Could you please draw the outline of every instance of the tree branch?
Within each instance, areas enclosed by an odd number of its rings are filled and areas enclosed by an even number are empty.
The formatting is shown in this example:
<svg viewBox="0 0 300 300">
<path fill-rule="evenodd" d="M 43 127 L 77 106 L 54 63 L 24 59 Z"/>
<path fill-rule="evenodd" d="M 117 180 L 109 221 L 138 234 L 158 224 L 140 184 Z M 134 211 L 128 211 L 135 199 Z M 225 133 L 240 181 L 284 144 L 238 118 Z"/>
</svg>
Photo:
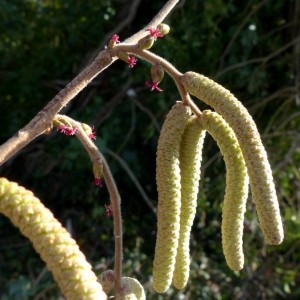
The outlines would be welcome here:
<svg viewBox="0 0 300 300">
<path fill-rule="evenodd" d="M 30 142 L 50 128 L 51 128 L 52 120 L 57 113 L 64 107 L 81 91 L 100 73 L 113 63 L 118 58 L 112 58 L 108 50 L 106 49 L 99 53 L 95 60 L 78 75 L 47 104 L 26 126 L 21 129 L 12 137 L 2 145 L 0 147 L 0 166 Z M 148 25 L 146 28 L 151 26 L 155 27 L 162 22 L 178 2 L 180 0 L 169 0 Z M 133 43 L 138 41 L 142 37 L 148 35 L 144 28 L 126 40 L 126 42 Z"/>
</svg>

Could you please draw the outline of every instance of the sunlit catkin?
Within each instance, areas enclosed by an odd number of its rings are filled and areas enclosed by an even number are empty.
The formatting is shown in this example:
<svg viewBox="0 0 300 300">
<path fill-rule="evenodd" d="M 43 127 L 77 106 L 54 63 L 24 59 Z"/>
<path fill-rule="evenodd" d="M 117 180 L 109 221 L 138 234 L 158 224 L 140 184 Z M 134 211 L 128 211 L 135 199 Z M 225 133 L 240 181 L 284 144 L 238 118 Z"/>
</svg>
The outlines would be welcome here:
<svg viewBox="0 0 300 300">
<path fill-rule="evenodd" d="M 182 104 L 182 102 L 177 102 L 172 108 L 168 114 L 163 124 L 158 142 L 156 164 L 156 178 L 158 194 L 157 225 L 157 232 L 153 271 L 153 287 L 156 292 L 163 293 L 168 289 L 171 284 L 173 275 L 178 244 L 180 225 L 181 189 L 181 180 L 179 160 L 180 142 L 189 118 L 191 114 L 190 109 Z"/>
<path fill-rule="evenodd" d="M 226 89 L 212 80 L 202 75 L 192 72 L 187 72 L 181 76 L 181 81 L 187 92 L 195 96 L 215 109 L 226 121 L 233 129 L 239 142 L 246 164 L 250 181 L 252 197 L 256 205 L 257 212 L 261 228 L 267 243 L 276 245 L 281 243 L 284 236 L 282 223 L 272 172 L 265 149 L 263 145 L 255 123 L 245 107 Z"/>
<path fill-rule="evenodd" d="M 175 268 L 173 278 L 173 285 L 178 289 L 183 289 L 186 285 L 189 277 L 190 267 L 190 233 L 196 211 L 201 167 L 203 143 L 205 136 L 205 130 L 200 125 L 196 117 L 197 116 L 191 116 L 183 134 L 180 146 L 180 158 L 181 180 L 181 202 L 180 225 L 180 230 L 179 241 L 176 258 Z"/>
<path fill-rule="evenodd" d="M 91 269 L 91 265 L 86 260 L 75 241 L 54 217 L 52 213 L 29 191 L 15 183 L 11 182 L 4 178 L 0 178 L 0 212 L 7 216 L 15 226 L 19 228 L 23 235 L 30 239 L 35 249 L 46 263 L 49 270 L 52 272 L 55 279 L 59 285 L 66 299 L 73 300 L 98 300 L 107 299 L 107 295 L 103 292 L 101 284 L 97 282 L 97 277 Z"/>
<path fill-rule="evenodd" d="M 122 277 L 121 284 L 122 282 L 122 285 L 121 300 L 145 300 L 146 298 L 145 293 L 143 287 L 137 279 L 129 277 Z"/>
<path fill-rule="evenodd" d="M 226 172 L 226 183 L 225 194 L 222 212 L 222 243 L 224 255 L 227 263 L 230 268 L 235 271 L 242 269 L 244 264 L 243 243 L 244 214 L 246 210 L 246 202 L 248 194 L 249 179 L 248 178 L 246 165 L 239 145 L 235 135 L 233 131 L 228 124 L 218 113 L 207 110 L 202 112 L 201 124 L 211 135 L 217 143 L 225 162 Z"/>
</svg>

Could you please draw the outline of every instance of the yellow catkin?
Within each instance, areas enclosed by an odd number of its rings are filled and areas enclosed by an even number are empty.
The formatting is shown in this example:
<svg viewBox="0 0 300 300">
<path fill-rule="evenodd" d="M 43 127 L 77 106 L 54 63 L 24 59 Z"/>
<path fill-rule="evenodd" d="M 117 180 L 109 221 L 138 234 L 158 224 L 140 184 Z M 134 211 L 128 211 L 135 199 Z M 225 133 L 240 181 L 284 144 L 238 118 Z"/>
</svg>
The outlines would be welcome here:
<svg viewBox="0 0 300 300">
<path fill-rule="evenodd" d="M 122 282 L 122 287 L 121 300 L 145 300 L 146 298 L 144 290 L 142 286 L 138 280 L 134 278 L 128 277 L 122 277 L 121 284 Z"/>
<path fill-rule="evenodd" d="M 226 172 L 226 185 L 224 201 L 222 212 L 222 243 L 224 255 L 227 263 L 230 268 L 235 271 L 242 269 L 244 264 L 243 243 L 243 236 L 244 216 L 246 209 L 246 202 L 248 195 L 249 180 L 246 165 L 239 144 L 233 131 L 228 124 L 218 113 L 207 110 L 202 112 L 201 124 L 211 135 L 217 143 L 225 162 Z"/>
<path fill-rule="evenodd" d="M 195 96 L 215 109 L 226 121 L 234 131 L 241 147 L 248 171 L 252 196 L 255 203 L 258 216 L 261 228 L 267 243 L 276 245 L 281 243 L 284 237 L 283 227 L 271 168 L 268 159 L 266 151 L 263 145 L 255 123 L 245 107 L 226 89 L 212 80 L 202 75 L 192 72 L 187 72 L 181 76 L 181 81 L 187 92 Z"/>
<path fill-rule="evenodd" d="M 164 294 L 171 284 L 173 275 L 178 244 L 180 224 L 181 188 L 181 180 L 179 160 L 180 143 L 182 135 L 186 126 L 191 113 L 189 108 L 185 106 L 179 100 L 172 108 L 168 114 L 163 124 L 158 142 L 156 164 L 156 178 L 158 194 L 157 225 L 157 232 L 154 261 L 153 264 L 153 287 L 156 292 Z"/>
<path fill-rule="evenodd" d="M 199 187 L 203 144 L 205 136 L 205 130 L 200 125 L 196 116 L 191 116 L 186 127 L 181 141 L 180 150 L 181 187 L 181 202 L 180 225 L 180 230 L 179 241 L 176 258 L 175 268 L 173 278 L 173 285 L 178 289 L 183 289 L 186 285 L 189 277 L 190 267 L 190 252 L 189 248 L 190 240 L 190 232 L 195 216 L 197 204 L 197 198 Z"/>
<path fill-rule="evenodd" d="M 17 183 L 11 182 L 4 178 L 0 178 L 0 212 L 7 216 L 15 226 L 19 228 L 23 235 L 30 239 L 35 249 L 46 263 L 48 268 L 52 273 L 67 300 L 98 300 L 107 299 L 107 295 L 103 292 L 101 284 L 97 281 L 97 277 L 91 269 L 91 265 L 87 262 L 85 257 L 79 248 L 76 242 L 70 235 L 54 217 L 52 213 L 31 192 L 20 186 Z"/>
</svg>

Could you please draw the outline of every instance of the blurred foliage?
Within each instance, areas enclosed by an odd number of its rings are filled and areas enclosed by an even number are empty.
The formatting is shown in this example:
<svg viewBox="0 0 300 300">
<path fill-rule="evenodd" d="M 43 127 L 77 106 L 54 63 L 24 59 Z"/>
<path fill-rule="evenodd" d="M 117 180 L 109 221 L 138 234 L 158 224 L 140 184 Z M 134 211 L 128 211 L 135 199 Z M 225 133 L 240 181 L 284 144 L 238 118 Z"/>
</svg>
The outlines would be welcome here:
<svg viewBox="0 0 300 300">
<path fill-rule="evenodd" d="M 244 103 L 257 123 L 273 169 L 285 227 L 286 237 L 282 245 L 274 247 L 266 246 L 259 228 L 254 206 L 249 197 L 245 226 L 244 247 L 246 262 L 243 271 L 233 272 L 226 266 L 221 247 L 220 225 L 225 179 L 224 164 L 214 141 L 208 137 L 205 144 L 198 210 L 192 233 L 191 244 L 192 263 L 189 284 L 184 291 L 169 290 L 166 295 L 156 295 L 151 288 L 152 259 L 154 254 L 156 219 L 152 208 L 157 202 L 155 179 L 155 151 L 160 128 L 166 114 L 179 95 L 173 82 L 167 75 L 161 85 L 163 93 L 150 92 L 144 84 L 149 77 L 149 65 L 140 60 L 133 70 L 119 60 L 102 73 L 62 111 L 75 119 L 95 126 L 98 137 L 96 143 L 108 160 L 121 194 L 124 231 L 124 274 L 135 277 L 143 283 L 150 299 L 298 299 L 300 295 L 300 133 L 299 91 L 300 69 L 299 53 L 300 35 L 300 9 L 298 0 L 259 1 L 255 0 L 245 2 L 217 0 L 191 0 L 182 2 L 165 20 L 171 27 L 170 35 L 156 42 L 151 50 L 170 61 L 182 72 L 192 70 L 211 77 L 229 89 Z M 85 67 L 106 44 L 110 34 L 117 33 L 122 41 L 146 25 L 166 1 L 140 1 L 136 15 L 131 9 L 132 1 L 99 0 L 82 1 L 42 0 L 1 0 L 0 5 L 0 93 L 1 121 L 0 142 L 2 143 L 24 125 L 61 89 Z M 89 158 L 75 138 L 62 136 L 55 132 L 38 138 L 0 168 L 1 175 L 32 190 L 71 232 L 97 273 L 113 266 L 114 246 L 112 221 L 104 216 L 104 206 L 109 200 L 106 188 L 98 189 L 91 184 L 93 178 Z M 52 277 L 27 240 L 4 217 L 0 217 L 0 300 L 59 299 L 59 291 Z M 124 27 L 118 27 L 123 18 L 130 18 Z M 144 197 L 136 184 L 142 186 Z M 200 108 L 205 108 L 204 104 L 197 102 Z"/>
</svg>

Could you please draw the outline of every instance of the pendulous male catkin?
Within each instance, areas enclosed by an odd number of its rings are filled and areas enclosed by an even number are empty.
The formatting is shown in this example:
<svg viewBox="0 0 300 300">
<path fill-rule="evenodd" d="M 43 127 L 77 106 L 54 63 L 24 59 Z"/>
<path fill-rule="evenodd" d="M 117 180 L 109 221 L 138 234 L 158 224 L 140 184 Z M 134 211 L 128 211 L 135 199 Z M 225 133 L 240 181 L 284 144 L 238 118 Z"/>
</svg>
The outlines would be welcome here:
<svg viewBox="0 0 300 300">
<path fill-rule="evenodd" d="M 234 131 L 240 145 L 246 164 L 250 181 L 250 186 L 253 200 L 255 204 L 261 228 L 267 243 L 276 245 L 281 243 L 284 237 L 283 227 L 271 168 L 268 159 L 266 151 L 263 145 L 255 123 L 245 107 L 226 89 L 212 80 L 204 76 L 194 72 L 187 72 L 181 76 L 181 82 L 188 93 L 195 96 L 215 109 L 226 121 Z"/>
<path fill-rule="evenodd" d="M 157 223 L 157 231 L 155 251 L 153 266 L 153 287 L 156 292 L 163 293 L 168 289 L 171 284 L 173 275 L 178 244 L 180 225 L 181 191 L 181 180 L 179 158 L 180 144 L 183 133 L 191 113 L 190 109 L 182 104 L 179 100 L 171 109 L 167 115 L 162 127 L 158 142 L 156 162 L 156 177 L 158 196 Z"/>
<path fill-rule="evenodd" d="M 190 232 L 195 216 L 197 204 L 197 198 L 199 187 L 203 145 L 205 136 L 205 130 L 200 125 L 196 116 L 191 116 L 183 134 L 180 146 L 180 159 L 181 181 L 181 201 L 180 224 L 180 229 L 179 240 L 176 258 L 175 268 L 173 278 L 173 285 L 178 289 L 182 289 L 186 286 L 190 270 Z"/>
<path fill-rule="evenodd" d="M 101 284 L 97 281 L 97 277 L 91 269 L 91 265 L 86 261 L 85 257 L 79 248 L 76 242 L 70 235 L 54 217 L 52 213 L 29 191 L 15 183 L 11 182 L 4 178 L 0 178 L 0 212 L 7 216 L 15 226 L 19 228 L 23 235 L 30 239 L 35 249 L 46 263 L 48 268 L 52 273 L 67 300 L 101 300 L 107 299 L 107 295 L 103 292 Z"/>
<path fill-rule="evenodd" d="M 235 271 L 242 269 L 244 264 L 243 241 L 244 214 L 246 210 L 246 202 L 248 195 L 249 180 L 245 163 L 239 144 L 233 131 L 225 120 L 217 113 L 209 110 L 204 110 L 200 119 L 201 124 L 211 135 L 217 143 L 225 162 L 226 172 L 226 183 L 225 194 L 222 212 L 222 243 L 224 255 L 227 263 L 230 268 Z"/>
</svg>

